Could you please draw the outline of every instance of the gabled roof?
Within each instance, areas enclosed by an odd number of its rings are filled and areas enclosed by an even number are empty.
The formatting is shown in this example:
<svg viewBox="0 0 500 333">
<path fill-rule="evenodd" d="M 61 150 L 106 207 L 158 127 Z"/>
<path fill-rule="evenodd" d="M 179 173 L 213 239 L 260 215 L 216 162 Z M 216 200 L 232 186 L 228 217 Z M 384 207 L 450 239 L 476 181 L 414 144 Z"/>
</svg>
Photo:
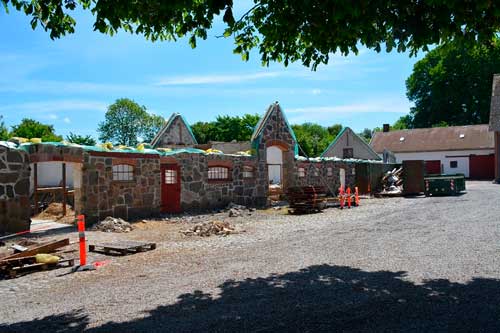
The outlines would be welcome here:
<svg viewBox="0 0 500 333">
<path fill-rule="evenodd" d="M 278 102 L 275 102 L 269 106 L 266 112 L 262 118 L 261 118 L 257 124 L 251 137 L 251 142 L 259 141 L 263 130 L 265 125 L 270 117 L 274 113 L 280 113 L 283 119 L 286 124 L 290 134 L 295 142 L 295 148 L 294 146 L 295 155 L 298 155 L 298 142 L 294 132 L 288 121 L 286 116 Z"/>
<path fill-rule="evenodd" d="M 500 74 L 495 74 L 493 77 L 492 89 L 491 106 L 490 110 L 489 129 L 492 131 L 500 131 Z"/>
<path fill-rule="evenodd" d="M 180 113 L 172 113 L 172 114 L 159 131 L 156 135 L 151 142 L 151 146 L 155 146 L 165 133 L 171 126 L 177 118 L 182 122 L 187 129 L 195 144 L 197 144 L 197 141 L 195 137 L 189 124 L 188 123 Z"/>
<path fill-rule="evenodd" d="M 450 151 L 457 150 L 490 149 L 494 148 L 494 137 L 492 132 L 489 132 L 488 124 L 482 125 L 456 126 L 393 131 L 387 132 L 376 132 L 371 140 L 370 144 L 377 153 L 381 153 L 386 149 L 395 153 L 406 152 Z"/>
<path fill-rule="evenodd" d="M 379 155 L 375 152 L 369 144 L 358 135 L 350 128 L 348 127 L 344 127 L 330 144 L 323 152 L 323 153 L 319 156 L 324 157 L 326 153 L 332 149 L 334 149 L 337 144 L 339 144 L 341 138 L 346 135 L 351 134 L 353 138 L 357 142 L 366 149 L 366 154 L 371 155 L 369 159 L 378 160 L 380 159 Z"/>
</svg>

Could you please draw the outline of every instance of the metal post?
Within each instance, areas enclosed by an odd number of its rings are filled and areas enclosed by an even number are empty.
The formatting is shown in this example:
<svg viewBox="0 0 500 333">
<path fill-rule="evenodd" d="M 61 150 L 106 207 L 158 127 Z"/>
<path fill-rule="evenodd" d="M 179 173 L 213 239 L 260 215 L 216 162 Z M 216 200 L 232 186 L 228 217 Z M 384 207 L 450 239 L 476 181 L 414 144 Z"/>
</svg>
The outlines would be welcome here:
<svg viewBox="0 0 500 333">
<path fill-rule="evenodd" d="M 63 212 L 63 216 L 66 216 L 66 204 L 67 200 L 66 195 L 66 163 L 62 163 L 62 198 Z"/>
<path fill-rule="evenodd" d="M 34 163 L 34 210 L 35 210 L 34 214 L 36 215 L 38 212 L 38 193 L 37 195 L 38 187 L 38 172 L 37 163 Z"/>
</svg>

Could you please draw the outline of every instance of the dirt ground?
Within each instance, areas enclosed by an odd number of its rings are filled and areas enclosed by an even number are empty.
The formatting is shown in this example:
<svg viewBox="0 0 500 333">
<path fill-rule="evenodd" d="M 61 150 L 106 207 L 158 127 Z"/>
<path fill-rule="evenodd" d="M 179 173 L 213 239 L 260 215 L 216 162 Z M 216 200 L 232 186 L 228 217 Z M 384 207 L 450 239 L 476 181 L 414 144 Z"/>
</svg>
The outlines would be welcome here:
<svg viewBox="0 0 500 333">
<path fill-rule="evenodd" d="M 467 193 L 455 197 L 370 199 L 362 200 L 361 206 L 350 210 L 328 209 L 322 213 L 310 215 L 287 215 L 286 211 L 270 209 L 247 212 L 242 217 L 228 218 L 227 212 L 134 223 L 135 229 L 129 233 L 85 232 L 90 244 L 118 240 L 137 240 L 157 242 L 157 250 L 123 257 L 89 253 L 89 261 L 105 261 L 105 265 L 94 271 L 69 274 L 68 268 L 36 273 L 9 280 L 0 280 L 0 332 L 111 332 L 266 331 L 500 331 L 500 306 L 500 186 L 484 182 L 467 182 Z M 209 220 L 226 220 L 235 225 L 239 234 L 207 237 L 183 236 L 180 231 Z M 43 240 L 70 237 L 72 249 L 77 250 L 77 232 L 44 236 Z M 77 252 L 67 254 L 77 256 Z"/>
</svg>

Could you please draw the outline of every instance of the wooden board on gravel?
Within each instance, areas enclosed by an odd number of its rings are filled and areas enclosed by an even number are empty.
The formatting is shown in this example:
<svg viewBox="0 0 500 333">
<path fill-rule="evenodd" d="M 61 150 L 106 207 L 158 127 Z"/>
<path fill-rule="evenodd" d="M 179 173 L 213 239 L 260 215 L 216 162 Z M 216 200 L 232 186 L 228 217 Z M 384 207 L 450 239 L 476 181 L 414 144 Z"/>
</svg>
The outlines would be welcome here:
<svg viewBox="0 0 500 333">
<path fill-rule="evenodd" d="M 156 247 L 156 243 L 145 242 L 135 241 L 121 241 L 119 242 L 107 243 L 99 244 L 95 244 L 89 245 L 89 252 L 98 252 L 103 253 L 109 255 L 125 255 L 154 250 Z"/>
<path fill-rule="evenodd" d="M 0 271 L 3 275 L 7 277 L 14 278 L 20 274 L 24 274 L 36 271 L 38 271 L 58 268 L 65 266 L 69 267 L 74 266 L 74 259 L 62 259 L 57 262 L 52 264 L 46 263 L 36 263 L 36 259 L 35 256 L 29 256 L 31 257 L 16 258 L 3 261 L 0 267 Z"/>
</svg>

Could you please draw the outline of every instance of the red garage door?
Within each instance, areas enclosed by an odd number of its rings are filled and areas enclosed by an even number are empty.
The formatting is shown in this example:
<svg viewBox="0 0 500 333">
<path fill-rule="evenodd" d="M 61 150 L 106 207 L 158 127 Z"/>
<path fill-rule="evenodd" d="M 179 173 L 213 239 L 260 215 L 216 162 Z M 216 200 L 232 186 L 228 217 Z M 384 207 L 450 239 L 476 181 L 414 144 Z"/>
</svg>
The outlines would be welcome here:
<svg viewBox="0 0 500 333">
<path fill-rule="evenodd" d="M 494 154 L 490 155 L 472 155 L 468 158 L 470 159 L 469 166 L 470 179 L 478 179 L 489 180 L 494 179 Z"/>
<path fill-rule="evenodd" d="M 429 161 L 425 161 L 425 168 L 426 174 L 441 174 L 441 161 L 439 160 L 431 160 Z"/>
</svg>

